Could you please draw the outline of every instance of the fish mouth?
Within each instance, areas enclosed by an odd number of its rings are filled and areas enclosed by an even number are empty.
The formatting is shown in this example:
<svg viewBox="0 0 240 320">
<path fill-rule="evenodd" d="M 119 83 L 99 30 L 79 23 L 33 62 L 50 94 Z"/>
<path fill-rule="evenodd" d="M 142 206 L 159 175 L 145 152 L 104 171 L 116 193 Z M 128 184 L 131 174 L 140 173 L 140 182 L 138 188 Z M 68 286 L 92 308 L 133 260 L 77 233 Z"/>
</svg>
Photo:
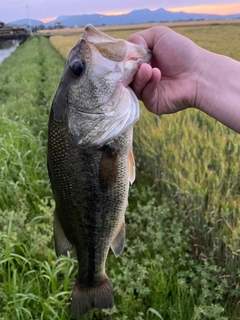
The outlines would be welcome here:
<svg viewBox="0 0 240 320">
<path fill-rule="evenodd" d="M 124 60 L 124 55 L 127 56 L 127 60 L 131 60 L 135 61 L 139 59 L 141 63 L 149 63 L 151 59 L 152 55 L 151 50 L 143 47 L 139 45 L 134 44 L 122 39 L 116 39 L 102 32 L 89 23 L 85 28 L 82 38 L 87 42 L 90 43 L 96 47 L 102 55 L 111 60 L 120 61 Z"/>
<path fill-rule="evenodd" d="M 144 48 L 146 52 L 146 56 L 142 59 L 142 63 L 150 63 L 152 57 L 152 53 L 150 49 L 146 48 Z"/>
<path fill-rule="evenodd" d="M 116 62 L 121 66 L 123 75 L 123 85 L 126 87 L 132 82 L 135 75 L 140 67 L 142 63 L 149 63 L 152 57 L 152 54 L 150 50 L 139 45 L 134 44 L 122 39 L 116 39 L 104 33 L 97 29 L 93 25 L 89 24 L 85 27 L 84 33 L 82 38 L 88 43 L 92 50 L 97 51 L 102 56 L 108 60 Z"/>
<path fill-rule="evenodd" d="M 84 32 L 82 38 L 88 42 L 111 42 L 116 41 L 116 39 L 102 32 L 96 28 L 91 24 L 89 24 L 84 28 Z"/>
<path fill-rule="evenodd" d="M 81 54 L 87 69 L 85 73 L 85 78 L 91 82 L 91 89 L 87 100 L 82 102 L 82 106 L 78 106 L 79 99 L 73 99 L 73 103 L 69 103 L 70 114 L 68 118 L 68 124 L 69 130 L 77 144 L 84 148 L 94 146 L 102 146 L 119 136 L 124 132 L 132 127 L 139 118 L 140 114 L 138 99 L 129 86 L 142 63 L 146 63 L 150 62 L 151 56 L 151 51 L 145 48 L 122 39 L 115 39 L 110 36 L 103 33 L 91 25 L 87 25 L 84 31 L 82 38 L 78 43 L 73 52 L 73 56 L 69 58 L 69 61 L 73 59 L 75 54 Z M 86 89 L 88 93 L 88 81 L 81 83 L 86 85 Z M 80 120 L 76 122 L 76 109 Z M 78 84 L 74 90 L 78 95 Z M 79 134 L 79 123 L 81 123 L 81 134 Z"/>
</svg>

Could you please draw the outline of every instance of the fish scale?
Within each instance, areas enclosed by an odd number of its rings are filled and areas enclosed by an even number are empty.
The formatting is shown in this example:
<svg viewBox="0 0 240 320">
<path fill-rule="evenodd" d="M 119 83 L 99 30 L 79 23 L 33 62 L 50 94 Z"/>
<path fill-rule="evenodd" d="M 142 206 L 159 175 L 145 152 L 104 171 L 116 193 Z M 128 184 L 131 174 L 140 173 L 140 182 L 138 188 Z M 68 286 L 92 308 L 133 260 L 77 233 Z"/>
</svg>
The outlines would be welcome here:
<svg viewBox="0 0 240 320">
<path fill-rule="evenodd" d="M 131 134 L 131 129 L 121 135 L 115 143 L 121 150 L 118 159 L 118 164 L 117 181 L 110 187 L 103 185 L 103 181 L 99 179 L 100 163 L 103 155 L 105 151 L 99 151 L 96 147 L 84 148 L 79 147 L 70 134 L 65 131 L 65 121 L 61 124 L 51 118 L 49 129 L 49 152 L 51 155 L 49 158 L 49 165 L 55 169 L 51 171 L 52 182 L 56 186 L 54 189 L 54 194 L 57 205 L 56 208 L 57 214 L 65 234 L 68 234 L 68 239 L 71 245 L 75 246 L 78 257 L 82 262 L 79 264 L 84 274 L 85 270 L 93 270 L 94 264 L 93 252 L 95 252 L 97 244 L 92 241 L 97 241 L 98 245 L 106 248 L 98 250 L 101 252 L 105 251 L 100 264 L 98 259 L 99 270 L 103 270 L 106 258 L 109 248 L 110 237 L 114 234 L 119 222 L 123 218 L 118 213 L 124 213 L 127 200 L 128 190 L 128 154 L 130 151 L 130 145 L 126 144 L 127 136 Z M 89 258 L 82 254 L 82 250 L 83 244 L 89 247 L 90 256 Z M 105 276 L 97 274 L 96 278 L 100 278 Z M 79 278 L 85 278 L 80 273 Z M 95 238 L 93 234 L 99 234 Z M 87 278 L 86 283 L 91 282 Z M 84 224 L 85 228 L 81 228 Z"/>
<path fill-rule="evenodd" d="M 137 98 L 133 92 L 128 86 L 141 64 L 150 60 L 151 54 L 148 50 L 123 40 L 115 39 L 106 35 L 90 25 L 85 28 L 83 36 L 70 52 L 60 84 L 52 104 L 49 120 L 48 133 L 48 170 L 55 201 L 54 222 L 54 235 L 56 255 L 66 254 L 73 246 L 77 254 L 78 266 L 78 273 L 72 294 L 71 303 L 71 314 L 73 318 L 84 314 L 94 308 L 112 308 L 114 303 L 112 286 L 105 270 L 108 253 L 111 247 L 116 257 L 122 253 L 125 241 L 125 229 L 124 214 L 126 210 L 129 186 L 135 179 L 135 166 L 132 147 L 133 124 L 139 119 L 139 107 Z"/>
</svg>

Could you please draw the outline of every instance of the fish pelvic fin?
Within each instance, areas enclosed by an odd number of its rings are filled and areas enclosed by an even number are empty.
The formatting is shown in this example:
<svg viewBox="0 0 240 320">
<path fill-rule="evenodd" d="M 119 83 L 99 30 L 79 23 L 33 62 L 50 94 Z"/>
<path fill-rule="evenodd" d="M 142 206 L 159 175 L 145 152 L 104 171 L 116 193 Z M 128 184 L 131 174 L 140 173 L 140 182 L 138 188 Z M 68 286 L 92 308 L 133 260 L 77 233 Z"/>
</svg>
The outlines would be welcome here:
<svg viewBox="0 0 240 320">
<path fill-rule="evenodd" d="M 55 208 L 54 215 L 54 235 L 55 247 L 56 255 L 58 256 L 63 255 L 67 255 L 67 251 L 70 251 L 72 247 L 71 243 L 68 241 L 65 235 L 59 220 L 58 215 L 56 210 Z"/>
<path fill-rule="evenodd" d="M 74 319 L 82 315 L 95 308 L 100 309 L 109 309 L 113 307 L 114 303 L 113 291 L 111 283 L 107 275 L 102 282 L 95 286 L 87 288 L 87 287 L 81 285 L 77 280 L 74 286 L 72 295 L 71 300 L 71 315 Z"/>
<path fill-rule="evenodd" d="M 123 251 L 125 243 L 125 233 L 126 235 L 125 228 L 125 223 L 123 222 L 118 232 L 111 245 L 111 248 L 115 256 L 115 257 L 119 257 Z"/>
</svg>

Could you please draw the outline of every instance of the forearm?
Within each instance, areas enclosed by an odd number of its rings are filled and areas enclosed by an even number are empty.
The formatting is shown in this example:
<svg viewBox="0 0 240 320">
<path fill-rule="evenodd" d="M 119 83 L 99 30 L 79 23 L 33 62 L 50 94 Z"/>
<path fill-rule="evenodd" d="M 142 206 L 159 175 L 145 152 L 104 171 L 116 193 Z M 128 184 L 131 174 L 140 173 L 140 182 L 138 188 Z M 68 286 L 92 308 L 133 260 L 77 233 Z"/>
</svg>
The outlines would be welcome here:
<svg viewBox="0 0 240 320">
<path fill-rule="evenodd" d="M 206 51 L 204 51 L 204 65 L 198 80 L 197 90 L 196 107 L 207 114 L 239 133 L 240 133 L 240 63 L 230 58 Z"/>
</svg>

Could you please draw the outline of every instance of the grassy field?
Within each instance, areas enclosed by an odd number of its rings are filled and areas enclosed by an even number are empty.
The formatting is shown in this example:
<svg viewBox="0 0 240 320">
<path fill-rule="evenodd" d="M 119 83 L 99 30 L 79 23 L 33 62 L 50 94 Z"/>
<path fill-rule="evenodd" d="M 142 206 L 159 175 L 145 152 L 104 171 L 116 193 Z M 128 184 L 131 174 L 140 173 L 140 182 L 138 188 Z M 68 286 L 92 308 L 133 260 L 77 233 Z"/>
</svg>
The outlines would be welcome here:
<svg viewBox="0 0 240 320">
<path fill-rule="evenodd" d="M 188 27 L 205 26 L 228 25 L 240 25 L 240 20 L 238 19 L 233 19 L 231 20 L 211 20 L 197 21 L 177 22 L 155 23 L 135 24 L 116 26 L 100 26 L 99 29 L 104 32 L 113 31 L 111 30 L 120 31 L 126 31 L 135 32 L 143 29 L 161 25 L 167 26 L 173 28 L 185 27 L 190 28 Z M 84 27 L 80 27 L 78 28 L 72 28 L 56 29 L 48 30 L 48 29 L 37 31 L 40 33 L 38 34 L 47 35 L 63 35 L 65 36 L 78 35 L 82 33 L 84 29 Z"/>
<path fill-rule="evenodd" d="M 240 24 L 235 24 L 227 26 L 225 25 L 215 25 L 211 26 L 207 25 L 195 26 L 187 26 L 183 23 L 181 26 L 172 28 L 174 30 L 188 37 L 200 46 L 217 53 L 224 54 L 236 59 L 240 60 L 240 53 L 237 47 L 239 46 L 240 40 L 239 36 L 240 32 Z M 50 41 L 55 48 L 60 52 L 62 56 L 66 59 L 70 49 L 74 46 L 81 37 L 84 29 L 79 29 L 77 33 L 78 34 L 65 36 L 61 35 L 61 31 L 56 30 L 56 34 L 54 36 L 50 37 Z M 132 29 L 123 29 L 117 30 L 114 28 L 105 27 L 105 31 L 104 28 L 99 28 L 108 34 L 113 37 L 118 38 L 128 39 L 129 35 L 140 30 L 138 28 Z M 72 29 L 68 29 L 69 32 L 72 32 Z"/>
<path fill-rule="evenodd" d="M 103 311 L 91 312 L 81 319 L 150 320 L 240 320 L 240 314 L 240 256 L 240 217 L 239 213 L 240 169 L 239 157 L 240 153 L 239 136 L 207 116 L 195 110 L 187 110 L 178 114 L 159 118 L 147 112 L 142 105 L 140 120 L 135 127 L 134 150 L 137 167 L 137 179 L 130 191 L 129 206 L 126 214 L 127 230 L 127 242 L 123 255 L 118 260 L 110 253 L 107 265 L 107 272 L 113 283 L 116 307 L 110 312 Z M 78 41 L 78 37 L 51 37 L 50 41 L 41 37 L 34 38 L 18 48 L 0 67 L 0 151 L 1 176 L 0 186 L 0 320 L 20 319 L 69 320 L 69 299 L 76 274 L 76 261 L 68 256 L 56 260 L 52 238 L 52 199 L 46 167 L 46 143 L 48 114 L 52 98 L 57 88 L 68 51 Z M 240 25 L 220 26 L 180 27 L 175 29 L 205 48 L 240 60 Z M 114 37 L 127 38 L 131 30 L 110 30 L 106 32 Z M 12 65 L 16 66 L 12 73 Z"/>
</svg>

